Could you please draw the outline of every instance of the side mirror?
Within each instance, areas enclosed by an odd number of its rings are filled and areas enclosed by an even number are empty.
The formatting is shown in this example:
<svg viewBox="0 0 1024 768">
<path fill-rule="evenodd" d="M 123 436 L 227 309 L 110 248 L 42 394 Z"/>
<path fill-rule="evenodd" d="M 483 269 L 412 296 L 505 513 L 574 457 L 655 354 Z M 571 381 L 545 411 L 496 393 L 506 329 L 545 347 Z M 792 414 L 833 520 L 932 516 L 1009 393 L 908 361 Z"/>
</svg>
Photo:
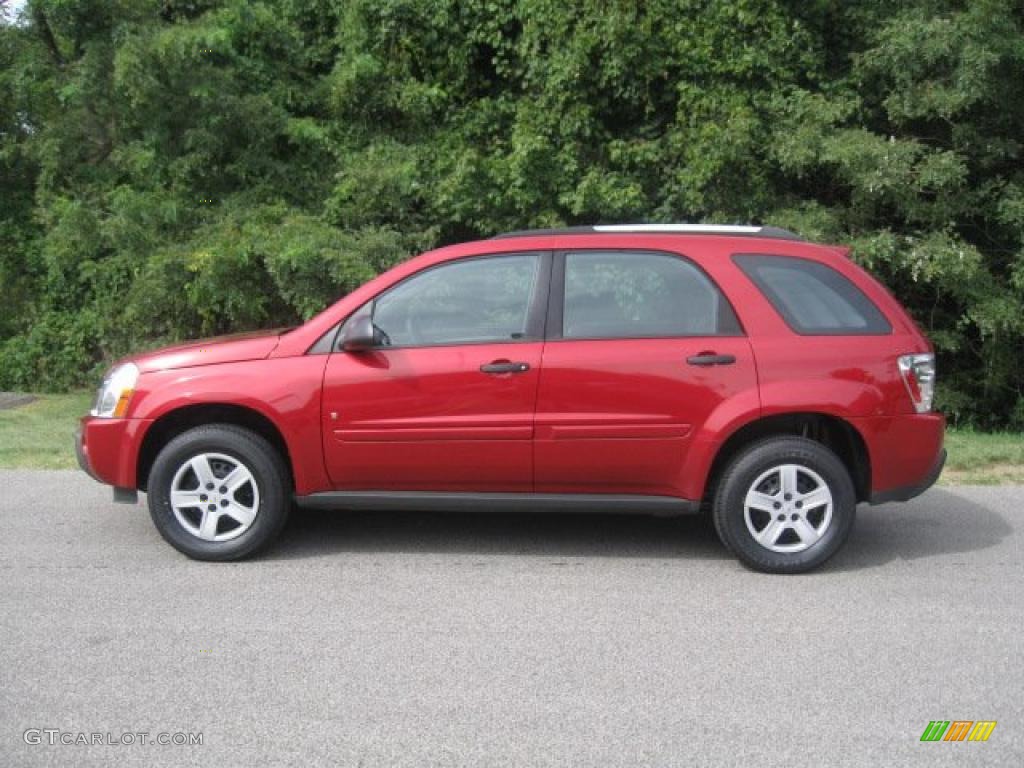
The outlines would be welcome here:
<svg viewBox="0 0 1024 768">
<path fill-rule="evenodd" d="M 345 330 L 340 346 L 344 352 L 360 352 L 369 350 L 377 346 L 377 334 L 370 315 L 365 315 L 354 320 L 350 327 Z"/>
</svg>

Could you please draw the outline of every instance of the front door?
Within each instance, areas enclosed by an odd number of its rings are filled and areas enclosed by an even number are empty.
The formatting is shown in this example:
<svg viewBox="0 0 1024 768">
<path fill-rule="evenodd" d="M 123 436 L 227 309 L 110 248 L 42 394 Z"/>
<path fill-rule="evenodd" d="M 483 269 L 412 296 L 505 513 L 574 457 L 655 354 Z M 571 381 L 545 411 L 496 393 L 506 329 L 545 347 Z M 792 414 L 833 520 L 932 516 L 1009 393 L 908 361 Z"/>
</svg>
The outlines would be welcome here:
<svg viewBox="0 0 1024 768">
<path fill-rule="evenodd" d="M 375 348 L 359 352 L 332 351 L 326 368 L 322 404 L 324 451 L 328 474 L 337 489 L 508 492 L 532 490 L 532 451 L 533 423 L 542 349 L 543 313 L 546 305 L 549 264 L 548 254 L 519 253 L 451 261 L 423 270 L 384 292 L 353 315 L 346 325 L 369 312 L 380 342 Z"/>
<path fill-rule="evenodd" d="M 687 456 L 695 436 L 722 401 L 744 393 L 757 403 L 757 381 L 752 351 L 727 300 L 704 272 L 683 257 L 659 252 L 583 251 L 558 254 L 552 277 L 553 307 L 543 359 L 536 418 L 535 488 L 538 493 L 621 493 L 681 496 Z"/>
</svg>

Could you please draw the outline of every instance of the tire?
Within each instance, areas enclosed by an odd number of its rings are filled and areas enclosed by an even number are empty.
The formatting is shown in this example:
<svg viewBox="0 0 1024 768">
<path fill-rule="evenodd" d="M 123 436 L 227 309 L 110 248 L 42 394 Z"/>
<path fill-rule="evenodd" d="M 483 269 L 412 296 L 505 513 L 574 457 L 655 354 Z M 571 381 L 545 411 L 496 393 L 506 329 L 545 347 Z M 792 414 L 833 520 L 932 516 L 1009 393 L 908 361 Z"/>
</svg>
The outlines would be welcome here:
<svg viewBox="0 0 1024 768">
<path fill-rule="evenodd" d="M 194 428 L 170 440 L 159 453 L 151 469 L 148 484 L 148 505 L 153 522 L 164 539 L 179 551 L 194 559 L 208 561 L 228 561 L 244 558 L 263 548 L 277 537 L 286 521 L 290 507 L 290 482 L 287 468 L 280 454 L 261 436 L 241 427 L 219 424 Z"/>
<path fill-rule="evenodd" d="M 735 457 L 723 473 L 715 495 L 712 514 L 718 537 L 747 567 L 769 573 L 799 573 L 815 569 L 838 551 L 850 533 L 855 519 L 856 497 L 850 474 L 840 459 L 825 445 L 800 437 L 778 437 L 754 443 Z"/>
</svg>

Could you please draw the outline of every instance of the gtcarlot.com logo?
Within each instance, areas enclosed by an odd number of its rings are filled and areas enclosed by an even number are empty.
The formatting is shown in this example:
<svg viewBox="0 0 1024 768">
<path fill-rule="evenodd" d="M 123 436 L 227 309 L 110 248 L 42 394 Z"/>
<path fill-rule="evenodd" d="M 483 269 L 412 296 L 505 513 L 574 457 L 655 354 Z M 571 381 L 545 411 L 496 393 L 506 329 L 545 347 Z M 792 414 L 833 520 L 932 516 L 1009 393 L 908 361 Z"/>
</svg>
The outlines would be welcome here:
<svg viewBox="0 0 1024 768">
<path fill-rule="evenodd" d="M 951 742 L 974 741 L 988 741 L 998 721 L 930 721 L 921 736 L 920 741 L 934 742 L 939 741 Z"/>
<path fill-rule="evenodd" d="M 76 732 L 50 728 L 28 728 L 23 733 L 23 741 L 29 745 L 113 746 L 130 746 L 154 744 L 164 746 L 195 746 L 203 744 L 203 734 L 199 732 L 159 732 L 154 734 L 147 731 L 128 731 L 120 733 L 106 732 Z"/>
</svg>

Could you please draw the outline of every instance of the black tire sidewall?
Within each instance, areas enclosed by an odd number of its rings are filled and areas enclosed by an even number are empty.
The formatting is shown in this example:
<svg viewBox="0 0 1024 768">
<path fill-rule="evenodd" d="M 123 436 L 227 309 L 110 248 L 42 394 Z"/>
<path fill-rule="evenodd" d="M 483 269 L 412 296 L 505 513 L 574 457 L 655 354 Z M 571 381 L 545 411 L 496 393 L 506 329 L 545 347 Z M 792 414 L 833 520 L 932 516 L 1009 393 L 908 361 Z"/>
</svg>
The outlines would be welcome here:
<svg viewBox="0 0 1024 768">
<path fill-rule="evenodd" d="M 284 524 L 288 514 L 287 475 L 277 452 L 262 437 L 241 428 L 225 426 L 206 426 L 189 430 L 170 441 L 161 451 L 153 464 L 148 483 L 148 505 L 153 522 L 164 539 L 179 551 L 195 559 L 206 560 L 233 560 L 243 558 L 262 548 L 277 536 Z M 177 519 L 170 502 L 171 484 L 176 473 L 185 461 L 201 453 L 221 453 L 241 462 L 252 472 L 260 497 L 260 504 L 253 525 L 238 537 L 221 542 L 204 541 L 187 531 Z"/>
<path fill-rule="evenodd" d="M 793 437 L 769 439 L 758 443 L 741 453 L 731 462 L 723 476 L 716 495 L 713 512 L 716 529 L 723 542 L 744 564 L 757 570 L 775 573 L 797 573 L 810 570 L 824 563 L 842 546 L 852 529 L 856 511 L 856 496 L 849 473 L 839 458 L 826 446 L 811 440 Z M 757 542 L 747 528 L 744 518 L 745 497 L 751 485 L 757 477 L 774 466 L 787 463 L 802 465 L 816 472 L 827 484 L 833 499 L 832 521 L 824 535 L 808 549 L 794 553 L 777 553 L 767 549 Z"/>
</svg>

